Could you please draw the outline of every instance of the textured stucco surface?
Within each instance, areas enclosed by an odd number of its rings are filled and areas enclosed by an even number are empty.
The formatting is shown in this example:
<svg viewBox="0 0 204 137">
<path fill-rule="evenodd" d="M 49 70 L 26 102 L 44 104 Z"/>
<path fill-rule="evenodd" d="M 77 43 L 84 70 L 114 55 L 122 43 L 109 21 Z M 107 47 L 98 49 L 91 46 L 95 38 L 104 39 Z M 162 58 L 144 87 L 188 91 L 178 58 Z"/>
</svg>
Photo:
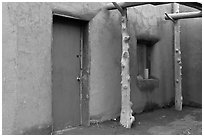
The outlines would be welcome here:
<svg viewBox="0 0 204 137">
<path fill-rule="evenodd" d="M 171 12 L 171 4 L 156 6 L 146 5 L 135 7 L 130 8 L 128 14 L 130 25 L 131 34 L 133 38 L 132 41 L 130 50 L 131 54 L 130 70 L 131 72 L 131 100 L 133 103 L 133 108 L 134 112 L 138 113 L 144 111 L 142 110 L 150 109 L 156 106 L 160 107 L 168 104 L 171 102 L 174 95 L 173 88 L 173 80 L 172 73 L 173 75 L 172 64 L 172 27 L 172 23 L 164 20 L 164 12 Z M 138 69 L 137 65 L 138 65 L 136 52 L 137 50 L 136 46 L 136 41 L 133 36 L 136 35 L 138 39 L 151 40 L 158 39 L 158 42 L 153 45 L 151 53 L 151 76 L 152 76 L 159 80 L 159 87 L 152 90 L 141 91 L 136 84 L 136 80 Z"/>
<path fill-rule="evenodd" d="M 100 121 L 114 118 L 120 114 L 121 97 L 120 88 L 120 64 L 121 48 L 120 13 L 116 10 L 111 11 L 103 10 L 97 10 L 106 3 L 3 3 L 2 7 L 3 23 L 2 55 L 3 59 L 2 65 L 3 69 L 2 86 L 2 102 L 3 134 L 49 134 L 51 131 L 52 120 L 51 79 L 51 54 L 52 32 L 52 11 L 68 15 L 87 20 L 90 20 L 89 25 L 89 37 L 90 67 L 90 78 L 89 105 L 90 119 Z M 155 6 L 147 5 L 129 8 L 128 9 L 129 29 L 131 38 L 130 41 L 130 64 L 131 86 L 131 100 L 133 103 L 133 107 L 134 112 L 138 113 L 155 106 L 163 106 L 168 104 L 174 100 L 172 47 L 173 49 L 172 21 L 164 21 L 164 12 L 171 13 L 171 4 L 153 7 Z M 136 38 L 151 40 L 153 38 L 160 40 L 152 47 L 152 59 L 151 74 L 159 80 L 159 87 L 149 91 L 141 91 L 136 84 L 137 70 L 137 42 Z M 196 42 L 199 49 L 194 49 L 192 55 L 188 52 L 189 56 L 199 53 L 193 59 L 183 57 L 183 65 L 190 68 L 187 70 L 183 69 L 183 74 L 189 81 L 184 81 L 183 88 L 190 83 L 193 91 L 199 94 L 193 95 L 192 91 L 184 92 L 192 97 L 188 99 L 196 100 L 200 96 L 201 82 L 200 67 L 201 55 L 200 36 L 194 35 L 197 40 L 189 41 L 190 34 L 181 37 L 189 40 L 184 43 L 189 45 L 182 52 L 186 52 L 193 49 L 192 45 Z M 183 34 L 193 32 L 195 35 L 197 31 L 202 32 L 199 25 L 194 31 L 193 26 L 190 30 L 185 29 Z M 201 21 L 195 19 L 185 24 L 186 28 Z M 190 81 L 189 75 L 184 75 L 190 72 L 194 77 L 198 77 L 195 82 Z M 194 68 L 187 62 L 189 61 L 194 64 Z M 199 69 L 193 73 L 191 69 Z"/>
<path fill-rule="evenodd" d="M 44 125 L 38 129 L 42 128 L 49 127 L 51 123 L 51 97 L 50 99 L 51 91 L 51 78 L 50 74 L 51 70 L 50 52 L 51 38 L 51 12 L 47 9 L 49 8 L 46 4 L 34 3 L 3 3 L 3 80 L 3 104 L 3 134 L 23 134 L 25 129 L 30 128 L 37 125 Z"/>
<path fill-rule="evenodd" d="M 91 119 L 98 120 L 103 120 L 111 118 L 117 115 L 120 111 L 121 94 L 120 91 L 120 78 L 121 80 L 120 71 L 120 66 L 121 44 L 120 21 L 120 15 L 118 11 L 114 11 L 110 12 L 106 10 L 102 10 L 91 20 L 90 25 L 90 35 L 89 33 L 90 41 L 91 62 L 90 79 L 90 113 Z"/>
<path fill-rule="evenodd" d="M 188 19 L 180 20 L 181 24 L 181 38 L 182 66 L 183 64 L 182 73 L 183 73 L 182 78 L 182 86 L 183 90 L 184 104 L 186 104 L 194 106 L 201 106 L 202 104 L 202 18 L 196 18 L 192 19 Z M 184 6 L 181 6 L 180 10 L 182 11 L 180 12 L 187 12 L 196 11 L 196 9 Z"/>
<path fill-rule="evenodd" d="M 164 5 L 156 7 L 149 5 L 145 5 L 143 6 L 128 8 L 128 12 L 130 40 L 130 64 L 131 86 L 131 100 L 133 103 L 133 111 L 138 113 L 148 108 L 152 108 L 156 105 L 159 106 L 163 106 L 171 102 L 174 96 L 173 87 L 173 77 L 172 54 L 173 39 L 172 36 L 172 23 L 164 20 L 164 12 L 171 12 L 171 5 Z M 90 112 L 91 120 L 96 120 L 101 121 L 116 117 L 120 115 L 121 97 L 120 83 L 121 79 L 120 72 L 121 40 L 120 13 L 116 10 L 110 11 L 102 10 L 90 21 L 90 42 L 91 60 L 90 83 Z M 137 47 L 136 49 L 137 42 L 136 38 L 148 40 L 153 39 L 160 39 L 154 46 L 152 52 L 152 70 L 151 74 L 159 80 L 159 88 L 149 91 L 141 91 L 136 84 L 137 70 Z"/>
<path fill-rule="evenodd" d="M 52 31 L 52 11 L 62 12 L 62 13 L 78 17 L 83 14 L 86 19 L 89 19 L 93 17 L 102 4 L 100 3 L 29 3 L 2 3 L 3 18 L 3 30 L 2 32 L 3 36 L 2 43 L 3 55 L 2 53 L 3 61 L 2 65 L 3 67 L 3 81 L 2 86 L 3 90 L 2 97 L 2 102 L 3 134 L 47 134 L 51 132 L 52 117 L 51 82 L 51 53 Z"/>
</svg>

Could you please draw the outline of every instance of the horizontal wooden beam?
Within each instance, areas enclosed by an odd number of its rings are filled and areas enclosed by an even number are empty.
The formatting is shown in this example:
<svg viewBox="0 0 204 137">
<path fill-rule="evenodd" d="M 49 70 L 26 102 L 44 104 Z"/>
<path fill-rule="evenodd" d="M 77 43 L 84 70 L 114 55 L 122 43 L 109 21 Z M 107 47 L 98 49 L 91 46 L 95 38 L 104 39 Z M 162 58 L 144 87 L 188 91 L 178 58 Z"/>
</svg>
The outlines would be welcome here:
<svg viewBox="0 0 204 137">
<path fill-rule="evenodd" d="M 202 3 L 196 2 L 176 2 L 182 5 L 188 6 L 194 8 L 199 9 L 197 10 L 202 10 Z"/>
<path fill-rule="evenodd" d="M 119 5 L 119 6 L 123 8 L 126 8 L 136 6 L 144 5 L 148 4 L 157 5 L 167 4 L 171 2 L 122 2 L 117 4 Z M 109 9 L 107 10 L 112 10 L 117 9 L 112 3 L 110 3 L 108 4 L 103 8 Z"/>
<path fill-rule="evenodd" d="M 165 20 L 171 20 L 171 18 L 175 20 L 181 19 L 194 18 L 202 17 L 202 12 L 200 11 L 198 12 L 190 12 L 178 13 L 168 14 L 168 16 L 165 16 Z"/>
<path fill-rule="evenodd" d="M 117 4 L 119 5 L 119 6 L 123 8 L 126 8 L 135 6 L 139 6 L 149 4 L 153 5 L 157 6 L 155 5 L 160 5 L 172 3 L 173 2 L 122 2 Z M 194 8 L 199 9 L 197 10 L 202 10 L 202 4 L 197 2 L 176 2 L 182 5 L 188 6 Z M 108 4 L 103 8 L 109 9 L 107 10 L 112 10 L 117 9 L 112 3 L 110 3 Z"/>
</svg>

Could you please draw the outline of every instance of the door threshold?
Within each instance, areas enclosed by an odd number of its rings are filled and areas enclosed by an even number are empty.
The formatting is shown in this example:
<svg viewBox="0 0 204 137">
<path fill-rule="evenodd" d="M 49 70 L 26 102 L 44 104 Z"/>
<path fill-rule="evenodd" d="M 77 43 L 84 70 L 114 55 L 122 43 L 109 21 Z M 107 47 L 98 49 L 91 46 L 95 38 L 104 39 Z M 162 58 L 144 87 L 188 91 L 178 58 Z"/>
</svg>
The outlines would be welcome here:
<svg viewBox="0 0 204 137">
<path fill-rule="evenodd" d="M 64 133 L 62 132 L 64 132 L 75 129 L 81 126 L 76 126 L 78 127 L 68 127 L 64 129 L 56 131 L 54 131 L 50 134 L 55 135 L 59 135 Z"/>
</svg>

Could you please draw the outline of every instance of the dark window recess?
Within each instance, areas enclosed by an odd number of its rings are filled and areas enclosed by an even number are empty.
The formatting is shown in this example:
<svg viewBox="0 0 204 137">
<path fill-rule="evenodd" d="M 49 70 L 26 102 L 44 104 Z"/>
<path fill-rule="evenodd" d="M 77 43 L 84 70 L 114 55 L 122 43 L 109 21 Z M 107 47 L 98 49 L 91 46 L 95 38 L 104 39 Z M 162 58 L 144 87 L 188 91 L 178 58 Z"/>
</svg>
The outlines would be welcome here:
<svg viewBox="0 0 204 137">
<path fill-rule="evenodd" d="M 151 75 L 151 66 L 155 64 L 151 64 L 151 60 L 152 48 L 153 48 L 155 43 L 152 42 L 147 40 L 137 40 L 137 67 L 138 65 L 137 74 L 137 86 L 141 89 L 139 90 L 146 91 L 152 91 L 156 88 L 159 87 L 159 80 Z"/>
<path fill-rule="evenodd" d="M 138 68 L 138 76 L 144 79 L 150 79 L 151 77 L 151 54 L 152 48 L 151 43 L 144 41 L 140 41 L 140 39 L 137 43 L 137 57 L 138 61 L 137 59 L 138 65 L 137 64 Z"/>
</svg>

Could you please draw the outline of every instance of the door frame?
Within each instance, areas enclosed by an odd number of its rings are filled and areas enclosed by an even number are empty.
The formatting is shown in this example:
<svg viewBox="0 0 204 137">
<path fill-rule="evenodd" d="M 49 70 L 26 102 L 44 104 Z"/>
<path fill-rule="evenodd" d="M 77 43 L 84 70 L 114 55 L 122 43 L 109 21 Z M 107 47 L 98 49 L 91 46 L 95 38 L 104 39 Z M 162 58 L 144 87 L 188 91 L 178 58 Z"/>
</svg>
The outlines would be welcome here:
<svg viewBox="0 0 204 137">
<path fill-rule="evenodd" d="M 78 20 L 82 23 L 81 24 L 80 30 L 81 28 L 80 37 L 80 51 L 81 55 L 80 64 L 80 103 L 80 118 L 81 124 L 78 126 L 82 125 L 83 126 L 89 126 L 90 124 L 89 105 L 89 88 L 90 90 L 89 84 L 90 66 L 90 52 L 88 41 L 88 37 L 89 21 L 81 19 L 80 18 L 68 15 L 65 13 L 61 13 L 58 11 L 52 11 L 52 15 L 51 34 L 51 55 L 52 57 L 53 39 L 53 17 L 56 16 L 60 16 L 73 19 Z M 52 58 L 51 59 L 51 90 L 53 93 L 53 82 L 52 73 L 53 69 Z M 54 130 L 53 127 L 54 120 L 53 117 L 53 107 L 52 110 L 52 134 Z M 55 132 L 57 132 L 56 130 Z"/>
</svg>

